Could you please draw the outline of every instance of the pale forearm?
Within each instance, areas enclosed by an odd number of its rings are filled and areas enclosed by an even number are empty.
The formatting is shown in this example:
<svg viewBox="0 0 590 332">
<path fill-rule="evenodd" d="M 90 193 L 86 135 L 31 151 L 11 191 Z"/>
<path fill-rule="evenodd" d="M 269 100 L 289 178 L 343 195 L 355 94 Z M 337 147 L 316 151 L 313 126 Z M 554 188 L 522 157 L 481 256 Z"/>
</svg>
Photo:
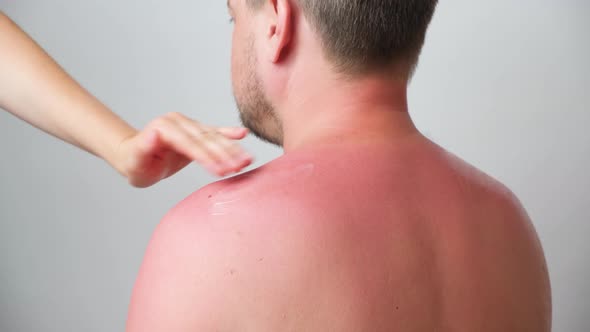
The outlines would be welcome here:
<svg viewBox="0 0 590 332">
<path fill-rule="evenodd" d="M 29 123 L 61 139 L 77 146 L 106 160 L 116 168 L 116 150 L 122 140 L 134 134 L 135 130 L 114 114 L 105 106 L 77 83 L 48 55 L 30 38 L 7 17 L 0 12 L 0 107 Z"/>
<path fill-rule="evenodd" d="M 117 116 L 76 82 L 46 53 L 12 21 L 0 12 L 0 107 L 48 133 L 98 156 L 105 160 L 127 178 L 132 185 L 139 187 L 150 186 L 174 174 L 193 161 L 198 162 L 215 175 L 225 175 L 236 172 L 249 165 L 253 160 L 233 140 L 243 139 L 247 134 L 246 128 L 209 127 L 178 113 L 171 113 L 154 120 L 141 131 L 137 131 Z"/>
</svg>

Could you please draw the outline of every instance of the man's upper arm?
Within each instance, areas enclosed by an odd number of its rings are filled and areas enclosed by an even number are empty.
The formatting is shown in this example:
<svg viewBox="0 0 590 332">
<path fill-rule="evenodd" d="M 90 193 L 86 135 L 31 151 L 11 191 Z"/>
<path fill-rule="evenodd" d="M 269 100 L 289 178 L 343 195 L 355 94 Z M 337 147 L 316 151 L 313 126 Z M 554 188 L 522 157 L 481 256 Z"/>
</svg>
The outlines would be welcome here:
<svg viewBox="0 0 590 332">
<path fill-rule="evenodd" d="M 277 289 L 283 292 L 292 284 L 291 277 L 298 274 L 297 262 L 301 262 L 308 247 L 309 233 L 303 223 L 291 222 L 293 218 L 301 219 L 301 210 L 276 200 L 269 203 L 259 196 L 245 195 L 234 195 L 233 191 L 208 186 L 180 204 L 167 215 L 155 231 L 148 247 L 134 290 L 128 318 L 128 332 L 173 331 L 208 331 L 241 330 L 245 321 L 266 321 L 278 308 L 268 307 L 269 299 L 273 299 Z M 275 312 L 274 316 L 281 316 Z"/>
<path fill-rule="evenodd" d="M 226 280 L 224 261 L 227 261 L 228 249 L 224 240 L 219 235 L 221 230 L 217 229 L 197 202 L 191 207 L 184 202 L 165 217 L 154 233 L 147 249 L 134 289 L 129 311 L 127 326 L 127 332 L 172 331 L 202 331 L 223 328 L 223 321 L 218 315 L 214 301 L 219 298 L 219 291 L 225 289 L 224 284 Z"/>
</svg>

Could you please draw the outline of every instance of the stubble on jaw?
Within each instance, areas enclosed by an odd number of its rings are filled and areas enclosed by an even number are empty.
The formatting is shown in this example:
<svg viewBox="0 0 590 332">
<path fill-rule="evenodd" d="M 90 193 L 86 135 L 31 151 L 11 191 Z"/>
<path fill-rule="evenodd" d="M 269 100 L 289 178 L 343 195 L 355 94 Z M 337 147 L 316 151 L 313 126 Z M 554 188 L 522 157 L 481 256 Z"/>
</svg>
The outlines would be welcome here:
<svg viewBox="0 0 590 332">
<path fill-rule="evenodd" d="M 261 81 L 256 73 L 257 61 L 254 51 L 254 42 L 253 38 L 249 38 L 248 45 L 248 49 L 245 53 L 246 61 L 244 70 L 247 70 L 246 77 L 246 82 L 242 82 L 241 92 L 235 90 L 234 94 L 239 111 L 242 124 L 247 128 L 258 138 L 266 142 L 282 147 L 283 143 L 283 135 L 282 124 L 271 102 L 266 98 Z"/>
</svg>

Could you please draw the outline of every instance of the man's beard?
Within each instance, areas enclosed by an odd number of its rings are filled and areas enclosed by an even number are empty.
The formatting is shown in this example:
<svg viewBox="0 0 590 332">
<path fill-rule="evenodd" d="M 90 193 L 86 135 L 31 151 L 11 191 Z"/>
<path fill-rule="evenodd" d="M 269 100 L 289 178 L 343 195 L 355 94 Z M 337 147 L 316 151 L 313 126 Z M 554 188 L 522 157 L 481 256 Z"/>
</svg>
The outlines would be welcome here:
<svg viewBox="0 0 590 332">
<path fill-rule="evenodd" d="M 256 61 L 253 50 L 253 42 L 246 55 L 247 59 L 245 71 L 247 69 L 247 80 L 238 95 L 237 91 L 234 93 L 242 124 L 252 132 L 258 138 L 269 143 L 281 146 L 283 145 L 283 134 L 281 122 L 277 115 L 273 106 L 264 94 L 261 82 L 256 73 Z"/>
</svg>

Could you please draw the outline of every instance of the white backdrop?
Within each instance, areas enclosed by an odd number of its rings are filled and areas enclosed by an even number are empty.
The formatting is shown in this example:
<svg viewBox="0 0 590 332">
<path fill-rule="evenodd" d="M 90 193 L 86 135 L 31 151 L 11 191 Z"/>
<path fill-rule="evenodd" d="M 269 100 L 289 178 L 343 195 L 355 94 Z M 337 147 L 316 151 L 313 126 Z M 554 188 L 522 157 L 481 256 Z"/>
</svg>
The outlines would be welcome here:
<svg viewBox="0 0 590 332">
<path fill-rule="evenodd" d="M 590 228 L 590 134 L 586 131 L 590 123 L 590 42 L 590 2 L 583 0 L 468 1 L 442 0 L 432 25 L 420 66 L 410 90 L 411 113 L 420 128 L 435 141 L 507 184 L 520 198 L 534 220 L 545 249 L 554 288 L 554 331 L 590 332 L 590 264 L 588 260 Z M 45 135 L 0 110 L 0 332 L 41 331 L 122 331 L 134 279 L 153 228 L 172 205 L 213 179 L 196 166 L 154 188 L 143 191 L 132 189 L 103 162 Z M 154 117 L 176 110 L 213 125 L 239 125 L 230 87 L 229 60 L 231 29 L 225 1 L 148 1 L 0 0 L 0 9 L 13 18 L 87 88 L 133 125 L 141 127 Z M 257 166 L 281 154 L 280 150 L 249 138 L 244 144 L 257 158 Z"/>
</svg>

